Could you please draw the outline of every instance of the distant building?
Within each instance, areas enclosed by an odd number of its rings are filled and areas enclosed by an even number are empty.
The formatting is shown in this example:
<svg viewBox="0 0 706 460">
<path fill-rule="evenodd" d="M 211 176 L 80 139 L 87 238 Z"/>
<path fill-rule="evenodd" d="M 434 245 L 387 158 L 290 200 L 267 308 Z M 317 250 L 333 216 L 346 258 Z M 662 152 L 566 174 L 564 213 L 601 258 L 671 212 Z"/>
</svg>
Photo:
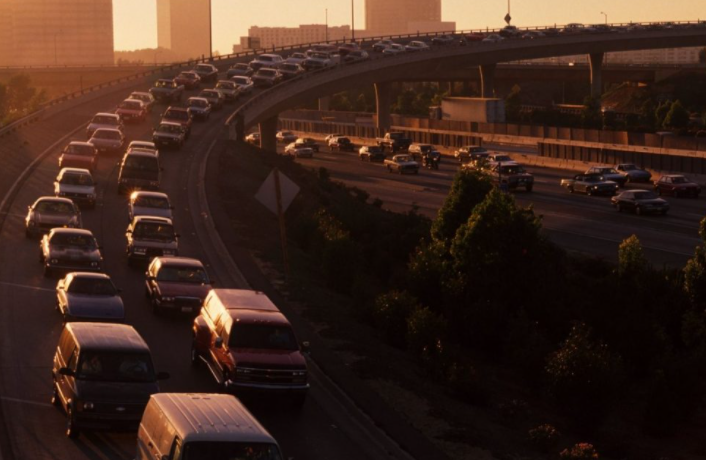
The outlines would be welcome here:
<svg viewBox="0 0 706 460">
<path fill-rule="evenodd" d="M 179 60 L 184 60 L 200 58 L 211 54 L 210 28 L 211 26 L 209 0 L 157 0 L 157 20 L 158 48 L 170 49 Z"/>
<path fill-rule="evenodd" d="M 0 65 L 7 66 L 80 65 L 112 65 L 114 61 L 113 22 L 113 9 L 112 0 L 0 0 Z"/>
<path fill-rule="evenodd" d="M 378 35 L 387 35 L 426 32 L 446 31 L 455 29 L 455 23 L 441 22 L 441 0 L 365 0 L 365 21 L 367 34 L 371 36 Z M 452 23 L 454 27 L 448 29 Z"/>
<path fill-rule="evenodd" d="M 259 38 L 259 47 L 266 48 L 277 47 L 319 42 L 342 40 L 351 38 L 351 31 L 350 26 L 327 26 L 324 24 L 312 24 L 310 25 L 301 25 L 297 27 L 265 27 L 251 26 L 248 31 L 248 39 Z M 248 49 L 248 47 L 242 39 L 246 37 L 241 37 L 241 49 Z"/>
<path fill-rule="evenodd" d="M 686 47 L 682 48 L 647 49 L 643 50 L 605 53 L 604 64 L 625 64 L 648 65 L 653 64 L 676 65 L 691 65 L 699 63 L 699 53 L 702 47 Z M 564 56 L 545 58 L 528 61 L 527 62 L 551 64 L 564 64 L 577 63 L 588 64 L 588 59 L 586 55 L 576 55 L 574 56 Z"/>
</svg>

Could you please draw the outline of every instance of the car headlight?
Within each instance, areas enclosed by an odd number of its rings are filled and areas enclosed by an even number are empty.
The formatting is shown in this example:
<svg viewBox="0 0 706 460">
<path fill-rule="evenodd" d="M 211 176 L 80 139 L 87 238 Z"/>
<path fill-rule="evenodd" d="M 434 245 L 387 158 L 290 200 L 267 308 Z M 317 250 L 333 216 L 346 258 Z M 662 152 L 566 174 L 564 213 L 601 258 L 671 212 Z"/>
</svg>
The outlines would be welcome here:
<svg viewBox="0 0 706 460">
<path fill-rule="evenodd" d="M 161 298 L 161 301 L 165 303 L 169 303 L 174 302 L 175 298 L 173 297 L 165 296 Z"/>
<path fill-rule="evenodd" d="M 58 264 L 58 259 L 54 258 L 53 257 L 50 261 L 50 264 L 54 265 Z"/>
<path fill-rule="evenodd" d="M 99 263 L 94 261 L 95 262 L 91 262 L 91 267 L 95 268 L 99 266 Z"/>
<path fill-rule="evenodd" d="M 58 196 L 62 197 L 66 196 L 66 193 L 61 191 L 59 191 L 58 194 Z"/>
<path fill-rule="evenodd" d="M 94 404 L 91 402 L 83 402 L 81 405 L 82 409 L 88 411 L 90 411 L 94 409 Z"/>
<path fill-rule="evenodd" d="M 163 249 L 163 254 L 169 256 L 173 255 L 175 254 L 175 250 L 169 249 L 165 249 L 164 251 Z"/>
<path fill-rule="evenodd" d="M 137 254 L 146 254 L 146 248 L 139 247 L 135 247 L 134 249 L 133 247 L 133 252 Z"/>
<path fill-rule="evenodd" d="M 236 374 L 242 374 L 240 375 L 250 374 L 251 372 L 251 370 L 249 369 L 237 368 L 236 366 Z"/>
</svg>

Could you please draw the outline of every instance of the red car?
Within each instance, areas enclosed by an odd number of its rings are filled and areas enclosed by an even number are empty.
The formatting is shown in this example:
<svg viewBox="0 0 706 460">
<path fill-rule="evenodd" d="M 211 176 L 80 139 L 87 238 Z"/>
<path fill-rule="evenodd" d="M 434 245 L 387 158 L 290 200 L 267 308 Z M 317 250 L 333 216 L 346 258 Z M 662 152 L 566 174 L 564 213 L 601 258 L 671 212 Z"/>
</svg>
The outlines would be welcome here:
<svg viewBox="0 0 706 460">
<path fill-rule="evenodd" d="M 465 35 L 465 39 L 468 41 L 482 41 L 486 36 L 485 34 L 481 33 L 471 33 Z"/>
<path fill-rule="evenodd" d="M 147 110 L 143 102 L 137 99 L 127 99 L 121 102 L 116 110 L 116 112 L 125 123 L 131 122 L 140 123 L 145 121 L 147 114 Z"/>
<path fill-rule="evenodd" d="M 97 149 L 90 143 L 86 142 L 72 141 L 63 150 L 59 158 L 59 168 L 71 167 L 76 168 L 83 168 L 94 172 L 97 165 Z"/>
<path fill-rule="evenodd" d="M 183 71 L 173 79 L 180 85 L 184 85 L 185 89 L 191 89 L 200 88 L 201 78 L 196 72 L 192 71 Z"/>
<path fill-rule="evenodd" d="M 654 182 L 654 189 L 660 195 L 672 195 L 676 197 L 683 196 L 689 196 L 697 199 L 701 189 L 699 185 L 689 180 L 684 175 L 664 175 L 658 180 Z"/>
<path fill-rule="evenodd" d="M 168 122 L 177 123 L 181 125 L 185 130 L 185 138 L 188 139 L 190 135 L 191 129 L 193 122 L 193 118 L 191 112 L 188 108 L 180 107 L 173 107 L 169 106 L 162 116 L 162 122 Z"/>
<path fill-rule="evenodd" d="M 146 273 L 146 294 L 149 299 L 153 312 L 157 313 L 169 310 L 179 313 L 197 314 L 204 300 L 210 291 L 212 283 L 202 263 L 196 259 L 181 257 L 156 257 L 151 262 Z"/>
</svg>

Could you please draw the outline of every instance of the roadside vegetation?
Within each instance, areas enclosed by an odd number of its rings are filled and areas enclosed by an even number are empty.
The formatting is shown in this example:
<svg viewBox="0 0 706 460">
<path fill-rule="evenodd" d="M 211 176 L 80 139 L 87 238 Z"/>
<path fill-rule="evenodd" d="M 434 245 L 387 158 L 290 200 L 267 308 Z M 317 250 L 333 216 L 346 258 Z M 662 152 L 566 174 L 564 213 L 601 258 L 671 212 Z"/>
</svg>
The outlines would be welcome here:
<svg viewBox="0 0 706 460">
<path fill-rule="evenodd" d="M 23 74 L 19 74 L 12 77 L 5 83 L 0 83 L 0 128 L 37 110 L 42 103 L 46 101 L 46 93 L 42 90 L 40 91 L 33 87 L 31 79 L 28 75 Z"/>
<path fill-rule="evenodd" d="M 517 205 L 512 195 L 500 193 L 482 174 L 460 170 L 436 219 L 430 221 L 412 210 L 402 215 L 385 211 L 363 191 L 332 181 L 324 168 L 315 176 L 287 159 L 263 159 L 269 166 L 276 164 L 300 184 L 306 199 L 297 200 L 287 215 L 295 268 L 287 288 L 291 296 L 309 305 L 324 303 L 320 309 L 306 308 L 339 341 L 351 331 L 363 338 L 350 319 L 375 330 L 378 338 L 405 355 L 421 370 L 413 374 L 413 387 L 419 391 L 440 385 L 446 396 L 502 420 L 523 443 L 520 448 L 506 437 L 508 446 L 491 446 L 495 455 L 504 447 L 534 458 L 656 458 L 670 453 L 678 437 L 691 432 L 704 414 L 703 388 L 706 383 L 706 218 L 701 225 L 702 244 L 682 271 L 650 266 L 636 237 L 630 237 L 620 245 L 618 264 L 567 253 L 544 237 L 540 215 Z M 369 354 L 360 370 L 366 377 L 396 369 L 394 362 L 377 362 L 384 354 L 378 346 L 358 345 Z M 222 164 L 223 170 L 252 169 L 251 160 L 265 157 L 260 153 Z M 333 312 L 332 298 L 340 308 L 347 310 L 351 318 L 335 326 L 325 317 Z M 221 191 L 243 209 L 236 186 L 233 180 Z M 481 446 L 488 440 L 475 434 L 472 441 Z M 522 398 L 515 397 L 509 387 L 519 387 Z M 333 293 L 322 302 L 320 288 Z M 263 252 L 278 245 L 261 243 Z M 276 252 L 269 252 L 270 262 L 279 258 Z"/>
</svg>

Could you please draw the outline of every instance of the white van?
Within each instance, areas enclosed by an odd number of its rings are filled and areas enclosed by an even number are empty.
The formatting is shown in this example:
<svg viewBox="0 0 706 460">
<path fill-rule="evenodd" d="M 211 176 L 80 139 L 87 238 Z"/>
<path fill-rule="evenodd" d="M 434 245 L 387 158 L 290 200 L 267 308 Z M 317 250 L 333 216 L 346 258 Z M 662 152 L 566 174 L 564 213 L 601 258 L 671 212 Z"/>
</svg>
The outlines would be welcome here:
<svg viewBox="0 0 706 460">
<path fill-rule="evenodd" d="M 151 397 L 144 412 L 138 431 L 136 460 L 226 460 L 234 459 L 283 460 L 279 446 L 275 440 L 234 396 L 222 394 L 198 394 L 160 393 Z"/>
</svg>

